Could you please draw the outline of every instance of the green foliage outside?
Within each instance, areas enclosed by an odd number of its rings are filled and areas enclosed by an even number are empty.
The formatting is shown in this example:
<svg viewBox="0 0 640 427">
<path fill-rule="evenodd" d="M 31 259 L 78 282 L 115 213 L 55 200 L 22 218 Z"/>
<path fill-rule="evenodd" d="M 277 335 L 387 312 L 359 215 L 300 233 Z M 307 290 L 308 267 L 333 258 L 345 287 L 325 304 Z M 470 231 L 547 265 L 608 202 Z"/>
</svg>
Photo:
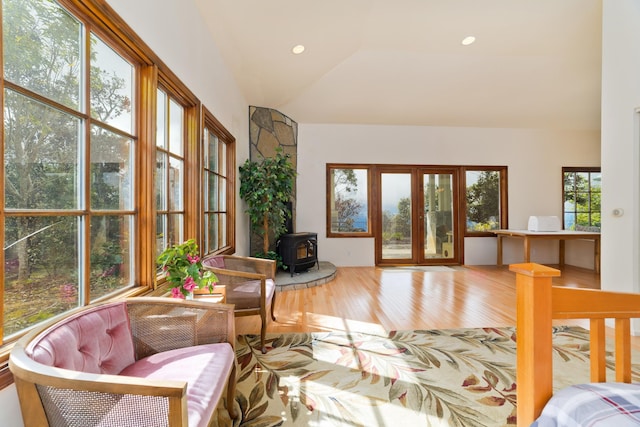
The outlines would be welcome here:
<svg viewBox="0 0 640 427">
<path fill-rule="evenodd" d="M 410 241 L 411 235 L 411 202 L 410 198 L 401 198 L 398 202 L 396 214 L 386 211 L 383 212 L 383 231 L 382 236 L 384 244 L 387 244 L 392 242 L 399 243 L 406 243 Z"/>
<path fill-rule="evenodd" d="M 7 85 L 4 94 L 4 198 L 6 208 L 27 211 L 53 210 L 68 213 L 64 215 L 6 215 L 5 227 L 4 336 L 9 335 L 83 303 L 84 288 L 90 290 L 92 300 L 129 284 L 128 269 L 130 222 L 119 215 L 104 215 L 85 228 L 81 215 L 71 213 L 87 209 L 122 210 L 123 188 L 132 193 L 129 163 L 130 141 L 99 126 L 101 122 L 110 123 L 131 110 L 131 99 L 123 93 L 124 79 L 99 67 L 100 57 L 95 48 L 100 42 L 95 36 L 91 36 L 89 101 L 94 124 L 90 129 L 90 140 L 85 140 L 87 126 L 82 114 L 85 85 L 82 24 L 52 0 L 4 0 L 2 9 L 4 78 L 9 82 L 52 101 L 49 105 L 38 101 L 27 92 L 18 92 Z M 84 153 L 90 153 L 92 159 L 89 174 L 89 202 L 83 202 L 86 167 Z M 85 262 L 81 248 L 89 246 L 90 259 Z M 56 103 L 79 113 L 73 114 L 56 107 Z M 85 288 L 85 277 L 89 277 L 90 286 Z"/>
<path fill-rule="evenodd" d="M 592 227 L 599 228 L 601 225 L 601 176 L 600 172 L 564 172 L 564 215 L 565 229 L 575 230 L 578 227 Z"/>
<path fill-rule="evenodd" d="M 363 203 L 355 199 L 354 196 L 358 188 L 358 179 L 354 169 L 333 169 L 332 171 L 334 194 L 334 206 L 337 218 L 333 219 L 332 231 L 337 232 L 354 232 L 363 231 L 361 227 L 356 226 L 355 222 L 358 215 L 363 210 Z"/>
<path fill-rule="evenodd" d="M 500 219 L 500 174 L 495 171 L 482 171 L 479 175 L 478 180 L 473 184 L 467 187 L 466 197 L 467 209 L 467 229 L 471 231 L 476 231 L 480 232 L 494 230 L 500 228 L 499 217 Z"/>
</svg>

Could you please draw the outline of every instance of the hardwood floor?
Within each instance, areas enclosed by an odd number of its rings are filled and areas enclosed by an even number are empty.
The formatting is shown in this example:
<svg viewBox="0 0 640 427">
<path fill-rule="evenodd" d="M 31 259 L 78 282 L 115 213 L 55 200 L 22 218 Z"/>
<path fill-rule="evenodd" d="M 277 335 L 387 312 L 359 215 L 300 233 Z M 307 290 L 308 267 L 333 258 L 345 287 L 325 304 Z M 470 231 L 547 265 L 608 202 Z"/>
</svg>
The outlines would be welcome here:
<svg viewBox="0 0 640 427">
<path fill-rule="evenodd" d="M 325 331 L 331 330 L 373 332 L 382 333 L 392 330 L 514 326 L 516 317 L 515 306 L 515 274 L 509 271 L 507 266 L 473 266 L 469 267 L 454 267 L 449 271 L 426 272 L 413 270 L 370 267 L 339 267 L 334 281 L 308 289 L 283 291 L 277 294 L 275 309 L 277 322 L 269 321 L 267 331 L 279 333 Z M 554 285 L 600 289 L 600 276 L 593 271 L 572 267 L 565 267 L 560 277 L 553 280 Z M 236 319 L 236 330 L 238 334 L 259 333 L 259 316 L 251 316 Z M 581 321 L 574 321 L 570 324 L 585 324 Z"/>
</svg>

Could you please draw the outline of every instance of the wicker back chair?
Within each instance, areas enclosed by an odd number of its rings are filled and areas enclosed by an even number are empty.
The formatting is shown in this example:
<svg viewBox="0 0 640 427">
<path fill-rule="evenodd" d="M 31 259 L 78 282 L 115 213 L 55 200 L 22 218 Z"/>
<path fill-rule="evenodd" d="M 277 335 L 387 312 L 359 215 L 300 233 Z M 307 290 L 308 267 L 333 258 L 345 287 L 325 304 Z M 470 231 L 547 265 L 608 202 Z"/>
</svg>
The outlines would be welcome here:
<svg viewBox="0 0 640 427">
<path fill-rule="evenodd" d="M 15 380 L 25 426 L 154 426 L 207 426 L 215 415 L 222 392 L 227 388 L 227 404 L 231 418 L 237 417 L 234 407 L 236 380 L 235 341 L 233 306 L 199 301 L 186 301 L 167 298 L 139 297 L 114 302 L 95 304 L 76 310 L 68 315 L 33 331 L 17 342 L 10 355 L 10 368 Z M 147 356 L 158 357 L 141 361 L 153 366 L 154 373 L 147 377 L 127 374 L 128 369 Z M 192 387 L 188 373 L 192 369 L 206 380 L 206 399 L 199 400 L 202 394 L 202 383 Z M 174 370 L 170 376 L 153 376 L 164 364 Z M 180 363 L 182 356 L 187 363 L 183 371 L 176 374 L 176 362 Z M 220 365 L 214 366 L 218 359 L 225 359 Z M 204 366 L 191 366 L 195 360 Z M 104 331 L 96 334 L 93 329 Z"/>
<path fill-rule="evenodd" d="M 203 259 L 203 266 L 216 274 L 219 280 L 219 285 L 225 287 L 226 303 L 235 305 L 235 316 L 261 315 L 261 352 L 266 353 L 265 340 L 267 321 L 267 310 L 270 305 L 270 317 L 275 322 L 274 308 L 276 295 L 275 288 L 276 261 L 268 259 L 228 255 L 220 255 Z"/>
</svg>

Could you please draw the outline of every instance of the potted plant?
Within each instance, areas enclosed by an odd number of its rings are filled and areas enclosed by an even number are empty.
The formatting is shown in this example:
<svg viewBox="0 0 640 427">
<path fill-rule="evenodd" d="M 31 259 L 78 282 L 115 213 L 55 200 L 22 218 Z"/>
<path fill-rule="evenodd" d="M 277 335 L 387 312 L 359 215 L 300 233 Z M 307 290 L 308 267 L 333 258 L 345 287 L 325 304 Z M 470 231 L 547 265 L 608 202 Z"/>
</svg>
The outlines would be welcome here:
<svg viewBox="0 0 640 427">
<path fill-rule="evenodd" d="M 171 246 L 165 249 L 157 258 L 157 263 L 161 270 L 166 273 L 165 277 L 171 289 L 171 296 L 175 298 L 191 298 L 195 289 L 208 288 L 210 293 L 213 291 L 215 284 L 219 281 L 213 272 L 204 270 L 198 250 L 198 246 L 193 238 L 182 243 Z"/>
<path fill-rule="evenodd" d="M 288 155 L 283 154 L 282 149 L 277 147 L 275 156 L 271 158 L 262 158 L 258 161 L 247 160 L 239 169 L 240 175 L 240 196 L 247 204 L 247 213 L 250 219 L 252 230 L 263 237 L 263 247 L 262 254 L 256 254 L 266 258 L 276 258 L 267 254 L 272 253 L 270 246 L 270 234 L 277 238 L 286 231 L 286 221 L 292 213 L 287 208 L 287 203 L 292 199 L 296 172 L 295 168 L 291 162 Z"/>
</svg>

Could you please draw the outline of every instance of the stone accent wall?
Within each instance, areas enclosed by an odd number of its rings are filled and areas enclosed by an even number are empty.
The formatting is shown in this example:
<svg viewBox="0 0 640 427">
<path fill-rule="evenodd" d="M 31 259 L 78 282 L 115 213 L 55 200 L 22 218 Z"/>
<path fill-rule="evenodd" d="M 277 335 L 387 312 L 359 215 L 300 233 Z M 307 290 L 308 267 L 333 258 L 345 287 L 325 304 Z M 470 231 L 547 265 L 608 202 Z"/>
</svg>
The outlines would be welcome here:
<svg viewBox="0 0 640 427">
<path fill-rule="evenodd" d="M 297 147 L 298 125 L 295 121 L 276 110 L 268 108 L 251 106 L 249 108 L 250 144 L 250 160 L 254 161 L 264 157 L 265 158 L 274 157 L 277 147 L 281 147 L 284 154 L 288 154 L 295 169 L 297 170 Z M 252 234 L 250 250 L 252 254 L 262 250 L 262 240 L 261 236 Z M 296 184 L 294 183 L 292 206 L 292 223 L 295 231 L 296 195 Z M 273 246 L 272 250 L 275 250 L 275 240 L 271 239 Z"/>
</svg>

